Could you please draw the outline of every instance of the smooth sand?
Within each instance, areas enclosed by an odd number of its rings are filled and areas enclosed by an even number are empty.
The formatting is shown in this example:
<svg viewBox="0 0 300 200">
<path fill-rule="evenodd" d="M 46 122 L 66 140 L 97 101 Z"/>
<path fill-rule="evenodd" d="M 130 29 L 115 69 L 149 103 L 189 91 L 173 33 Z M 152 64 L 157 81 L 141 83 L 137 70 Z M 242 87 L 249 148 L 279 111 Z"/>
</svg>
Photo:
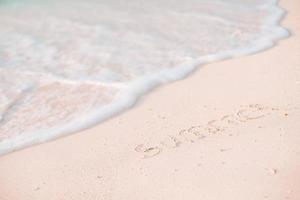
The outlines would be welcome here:
<svg viewBox="0 0 300 200">
<path fill-rule="evenodd" d="M 300 200 L 300 39 L 300 0 L 282 0 L 281 5 L 287 9 L 289 13 L 283 22 L 284 26 L 289 28 L 293 35 L 288 39 L 282 41 L 274 48 L 258 54 L 207 65 L 188 78 L 159 88 L 140 101 L 134 108 L 114 118 L 86 131 L 0 157 L 0 200 L 67 200 L 71 199 L 80 200 L 201 200 L 261 200 L 265 199 L 276 200 Z"/>
</svg>

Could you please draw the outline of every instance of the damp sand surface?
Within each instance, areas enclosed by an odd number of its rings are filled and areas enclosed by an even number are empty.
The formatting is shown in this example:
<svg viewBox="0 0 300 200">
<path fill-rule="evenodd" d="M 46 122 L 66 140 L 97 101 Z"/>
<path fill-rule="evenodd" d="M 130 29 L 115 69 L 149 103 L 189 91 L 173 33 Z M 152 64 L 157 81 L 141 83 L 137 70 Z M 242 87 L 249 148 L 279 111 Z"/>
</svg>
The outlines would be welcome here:
<svg viewBox="0 0 300 200">
<path fill-rule="evenodd" d="M 110 200 L 128 199 L 133 200 L 164 200 L 168 199 L 177 200 L 187 199 L 226 200 L 238 199 L 249 200 L 285 200 L 300 200 L 300 173 L 299 169 L 300 161 L 299 133 L 300 105 L 300 62 L 299 58 L 300 46 L 300 5 L 298 0 L 281 0 L 280 5 L 289 11 L 281 25 L 291 30 L 292 36 L 266 52 L 207 65 L 185 80 L 161 87 L 151 93 L 131 110 L 94 127 L 76 134 L 9 154 L 0 157 L 0 200 L 19 200 L 62 199 L 91 200 L 97 199 Z M 179 141 L 177 145 L 169 138 L 175 138 Z"/>
</svg>

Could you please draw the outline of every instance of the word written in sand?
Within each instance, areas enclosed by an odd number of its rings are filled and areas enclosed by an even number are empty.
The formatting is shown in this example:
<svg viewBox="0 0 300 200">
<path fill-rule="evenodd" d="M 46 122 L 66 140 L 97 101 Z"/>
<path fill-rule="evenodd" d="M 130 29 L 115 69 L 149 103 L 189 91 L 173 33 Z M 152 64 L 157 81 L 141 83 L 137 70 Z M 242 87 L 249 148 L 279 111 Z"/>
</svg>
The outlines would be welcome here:
<svg viewBox="0 0 300 200">
<path fill-rule="evenodd" d="M 135 147 L 136 152 L 142 155 L 142 158 L 150 158 L 155 156 L 161 153 L 165 149 L 178 148 L 181 144 L 188 143 L 193 143 L 199 140 L 207 137 L 214 134 L 219 134 L 230 128 L 250 121 L 259 119 L 269 115 L 273 112 L 278 111 L 279 109 L 267 106 L 256 104 L 250 104 L 252 105 L 242 106 L 240 110 L 233 114 L 223 116 L 219 119 L 210 121 L 204 125 L 194 126 L 190 127 L 187 129 L 180 130 L 177 134 L 172 135 L 168 135 L 159 145 L 148 146 L 144 144 L 141 144 Z"/>
</svg>

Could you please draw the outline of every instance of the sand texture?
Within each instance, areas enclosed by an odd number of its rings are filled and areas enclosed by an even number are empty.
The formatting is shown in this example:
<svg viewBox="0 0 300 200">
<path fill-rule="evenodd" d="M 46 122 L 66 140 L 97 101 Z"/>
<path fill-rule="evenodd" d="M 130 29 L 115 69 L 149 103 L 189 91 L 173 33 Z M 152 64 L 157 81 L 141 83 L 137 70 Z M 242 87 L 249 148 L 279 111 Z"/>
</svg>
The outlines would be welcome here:
<svg viewBox="0 0 300 200">
<path fill-rule="evenodd" d="M 300 42 L 300 0 L 282 0 L 280 4 L 289 12 L 281 24 L 291 31 L 291 37 L 281 41 L 273 49 L 253 55 L 236 58 L 204 66 L 188 78 L 159 88 L 140 100 L 135 107 L 97 126 L 73 135 L 11 153 L 0 157 L 0 200 L 70 200 L 201 200 L 300 200 Z"/>
</svg>

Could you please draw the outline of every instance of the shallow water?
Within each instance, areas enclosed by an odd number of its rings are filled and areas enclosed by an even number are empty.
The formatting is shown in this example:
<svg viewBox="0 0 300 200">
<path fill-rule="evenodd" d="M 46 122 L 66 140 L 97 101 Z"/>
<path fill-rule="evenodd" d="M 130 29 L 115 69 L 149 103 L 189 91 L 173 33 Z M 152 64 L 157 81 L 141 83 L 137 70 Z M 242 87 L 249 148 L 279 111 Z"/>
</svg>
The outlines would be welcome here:
<svg viewBox="0 0 300 200">
<path fill-rule="evenodd" d="M 157 85 L 183 78 L 197 67 L 209 62 L 257 52 L 273 46 L 276 41 L 289 35 L 287 31 L 277 24 L 285 12 L 272 0 L 188 0 L 184 1 L 174 0 L 133 0 L 129 1 L 113 0 L 55 0 L 49 1 L 39 0 L 0 0 L 0 153 L 4 153 L 36 143 L 41 142 L 91 126 L 133 105 L 137 98 Z"/>
</svg>

